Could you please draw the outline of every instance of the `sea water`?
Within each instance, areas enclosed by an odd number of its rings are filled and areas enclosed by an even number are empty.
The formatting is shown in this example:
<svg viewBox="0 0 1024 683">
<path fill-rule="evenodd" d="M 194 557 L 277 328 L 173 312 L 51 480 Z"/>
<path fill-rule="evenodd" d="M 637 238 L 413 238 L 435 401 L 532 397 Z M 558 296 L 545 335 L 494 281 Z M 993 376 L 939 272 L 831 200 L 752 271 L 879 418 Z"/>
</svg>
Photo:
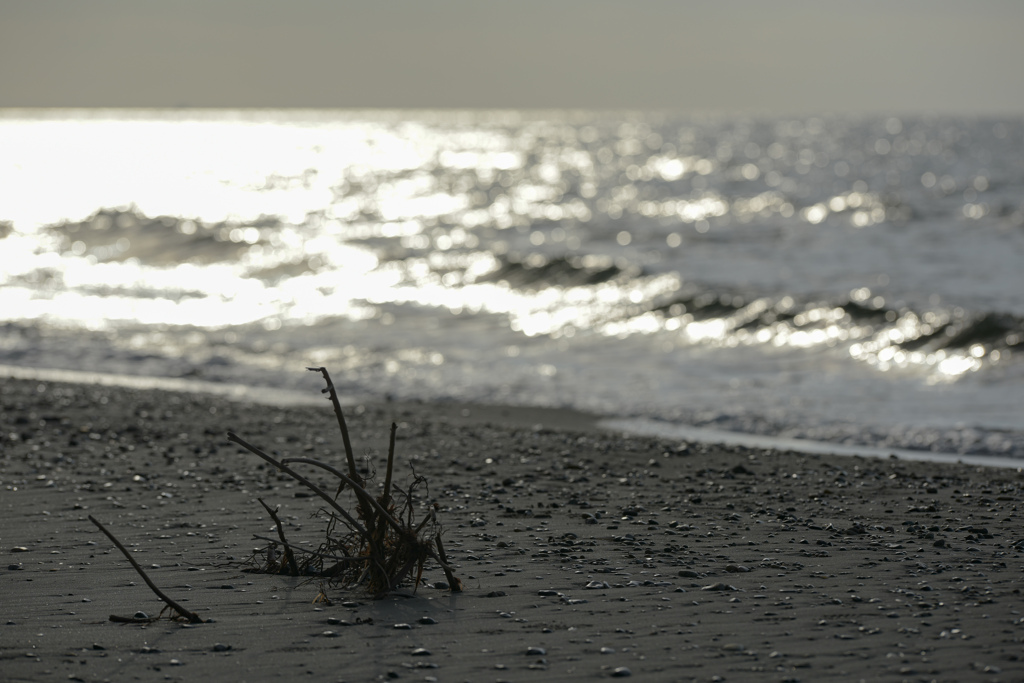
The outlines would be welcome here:
<svg viewBox="0 0 1024 683">
<path fill-rule="evenodd" d="M 302 368 L 325 365 L 349 400 L 416 399 L 568 407 L 652 423 L 881 447 L 1024 457 L 1024 120 L 911 116 L 697 117 L 671 113 L 99 110 L 0 111 L 0 365 L 126 375 L 316 393 L 318 378 Z"/>
</svg>

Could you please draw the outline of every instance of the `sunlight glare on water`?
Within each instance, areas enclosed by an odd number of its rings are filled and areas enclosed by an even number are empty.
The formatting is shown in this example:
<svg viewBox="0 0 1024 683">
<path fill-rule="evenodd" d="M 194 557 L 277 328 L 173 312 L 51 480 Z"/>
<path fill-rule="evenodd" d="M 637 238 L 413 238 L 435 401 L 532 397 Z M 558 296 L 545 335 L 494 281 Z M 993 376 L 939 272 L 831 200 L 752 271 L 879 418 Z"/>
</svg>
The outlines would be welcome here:
<svg viewBox="0 0 1024 683">
<path fill-rule="evenodd" d="M 240 382 L 288 382 L 288 368 L 329 361 L 343 367 L 355 390 L 399 395 L 566 405 L 602 411 L 632 410 L 673 419 L 723 421 L 742 429 L 810 429 L 809 424 L 851 424 L 847 438 L 867 438 L 857 425 L 873 419 L 883 440 L 901 419 L 926 448 L 955 438 L 922 436 L 920 424 L 970 419 L 1017 430 L 1021 419 L 1002 406 L 1020 394 L 1019 347 L 1024 339 L 1021 123 L 913 118 L 693 119 L 657 114 L 474 112 L 11 112 L 0 119 L 0 188 L 0 362 L 106 367 L 116 372 L 193 373 Z M 1013 449 L 1017 442 L 984 435 L 955 448 Z"/>
</svg>

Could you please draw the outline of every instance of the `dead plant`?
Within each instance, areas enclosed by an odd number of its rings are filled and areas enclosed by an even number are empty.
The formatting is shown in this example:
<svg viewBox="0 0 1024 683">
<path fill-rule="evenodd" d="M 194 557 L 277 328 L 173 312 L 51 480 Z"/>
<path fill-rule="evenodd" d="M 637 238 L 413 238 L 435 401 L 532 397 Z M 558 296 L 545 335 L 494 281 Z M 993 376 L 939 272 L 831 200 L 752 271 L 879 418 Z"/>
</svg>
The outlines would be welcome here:
<svg viewBox="0 0 1024 683">
<path fill-rule="evenodd" d="M 327 463 L 309 458 L 275 458 L 229 431 L 228 439 L 254 454 L 307 488 L 326 504 L 317 513 L 326 519 L 325 539 L 314 552 L 288 543 L 276 511 L 259 499 L 276 524 L 278 539 L 255 536 L 269 543 L 264 552 L 252 558 L 253 570 L 268 573 L 319 577 L 332 584 L 348 587 L 362 585 L 370 594 L 379 597 L 395 590 L 415 573 L 413 589 L 419 586 L 426 561 L 431 558 L 441 566 L 452 592 L 461 592 L 461 582 L 455 577 L 445 554 L 435 508 L 430 506 L 425 513 L 417 514 L 415 507 L 416 489 L 426 484 L 425 479 L 417 475 L 404 491 L 392 482 L 397 425 L 392 424 L 385 477 L 379 496 L 371 495 L 373 474 L 364 479 L 358 472 L 348 430 L 337 394 L 326 367 L 307 369 L 321 373 L 326 383 L 323 393 L 328 394 L 338 421 L 346 455 L 347 473 Z M 292 468 L 292 464 L 317 468 L 337 478 L 338 486 L 332 494 Z M 354 500 L 353 509 L 347 509 L 339 500 L 346 490 Z"/>
</svg>

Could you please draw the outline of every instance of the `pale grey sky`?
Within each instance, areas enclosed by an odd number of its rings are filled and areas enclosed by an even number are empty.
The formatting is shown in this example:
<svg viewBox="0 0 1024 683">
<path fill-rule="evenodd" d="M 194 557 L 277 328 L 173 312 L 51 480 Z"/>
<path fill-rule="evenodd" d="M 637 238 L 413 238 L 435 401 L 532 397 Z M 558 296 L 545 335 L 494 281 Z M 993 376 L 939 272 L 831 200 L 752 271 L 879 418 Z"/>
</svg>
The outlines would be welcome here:
<svg viewBox="0 0 1024 683">
<path fill-rule="evenodd" d="M 0 0 L 0 107 L 103 106 L 297 107 L 622 108 L 811 113 L 891 112 L 1024 113 L 1024 0 L 507 0 Z"/>
</svg>

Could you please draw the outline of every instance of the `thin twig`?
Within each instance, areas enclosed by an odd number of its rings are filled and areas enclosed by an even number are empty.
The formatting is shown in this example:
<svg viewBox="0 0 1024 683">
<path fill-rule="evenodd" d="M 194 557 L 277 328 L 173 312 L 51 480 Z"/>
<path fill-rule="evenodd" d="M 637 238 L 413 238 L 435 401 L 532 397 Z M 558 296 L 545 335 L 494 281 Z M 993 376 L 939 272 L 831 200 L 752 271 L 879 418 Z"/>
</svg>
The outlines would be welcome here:
<svg viewBox="0 0 1024 683">
<path fill-rule="evenodd" d="M 285 556 L 293 575 L 298 576 L 299 570 L 293 553 L 290 546 L 285 537 L 281 521 L 277 515 L 275 510 L 271 509 L 261 498 L 257 498 L 258 502 L 265 508 L 275 523 L 280 540 L 285 549 Z"/>
<path fill-rule="evenodd" d="M 366 557 L 343 556 L 331 555 L 295 546 L 289 546 L 295 551 L 305 553 L 323 559 L 327 559 L 337 561 L 357 561 L 361 562 L 366 561 Z M 274 543 L 281 542 L 276 539 L 256 534 L 252 534 L 254 539 L 262 540 Z"/>
<path fill-rule="evenodd" d="M 440 531 L 435 535 L 435 541 L 437 549 L 437 555 L 435 556 L 442 568 L 448 580 L 450 592 L 461 592 L 462 588 L 461 583 L 457 577 L 455 577 L 453 572 L 448 563 L 447 557 L 444 550 Z"/>
<path fill-rule="evenodd" d="M 363 536 L 369 538 L 366 529 L 326 492 L 293 470 L 289 468 L 282 462 L 277 460 L 260 449 L 245 441 L 232 432 L 228 432 L 228 439 L 261 458 L 308 488 L 324 500 L 333 508 L 356 530 Z"/>
<path fill-rule="evenodd" d="M 323 462 L 308 458 L 288 458 L 281 461 L 282 464 L 295 462 L 307 464 L 322 468 L 338 477 L 354 489 L 361 499 L 367 500 L 371 506 L 375 508 L 378 514 L 386 521 L 401 535 L 409 535 L 409 530 L 402 526 L 358 483 L 350 478 L 346 475 L 335 468 Z"/>
<path fill-rule="evenodd" d="M 392 483 L 393 464 L 395 451 L 397 424 L 393 422 L 391 425 L 389 449 L 387 463 L 386 474 L 381 502 L 384 507 L 388 507 L 390 500 L 390 494 Z"/>
<path fill-rule="evenodd" d="M 89 514 L 88 519 L 102 531 L 114 544 L 122 553 L 144 580 L 151 589 L 164 603 L 183 617 L 188 619 L 189 623 L 203 623 L 203 620 L 196 614 L 184 608 L 163 593 L 153 582 L 125 548 L 111 532 L 106 529 L 104 525 Z"/>
<path fill-rule="evenodd" d="M 322 393 L 328 393 L 334 409 L 342 436 L 349 470 L 350 478 L 357 481 L 361 481 L 356 469 L 356 464 L 347 426 L 337 394 L 326 367 L 307 367 L 307 370 L 321 373 L 326 383 L 326 388 Z"/>
</svg>

